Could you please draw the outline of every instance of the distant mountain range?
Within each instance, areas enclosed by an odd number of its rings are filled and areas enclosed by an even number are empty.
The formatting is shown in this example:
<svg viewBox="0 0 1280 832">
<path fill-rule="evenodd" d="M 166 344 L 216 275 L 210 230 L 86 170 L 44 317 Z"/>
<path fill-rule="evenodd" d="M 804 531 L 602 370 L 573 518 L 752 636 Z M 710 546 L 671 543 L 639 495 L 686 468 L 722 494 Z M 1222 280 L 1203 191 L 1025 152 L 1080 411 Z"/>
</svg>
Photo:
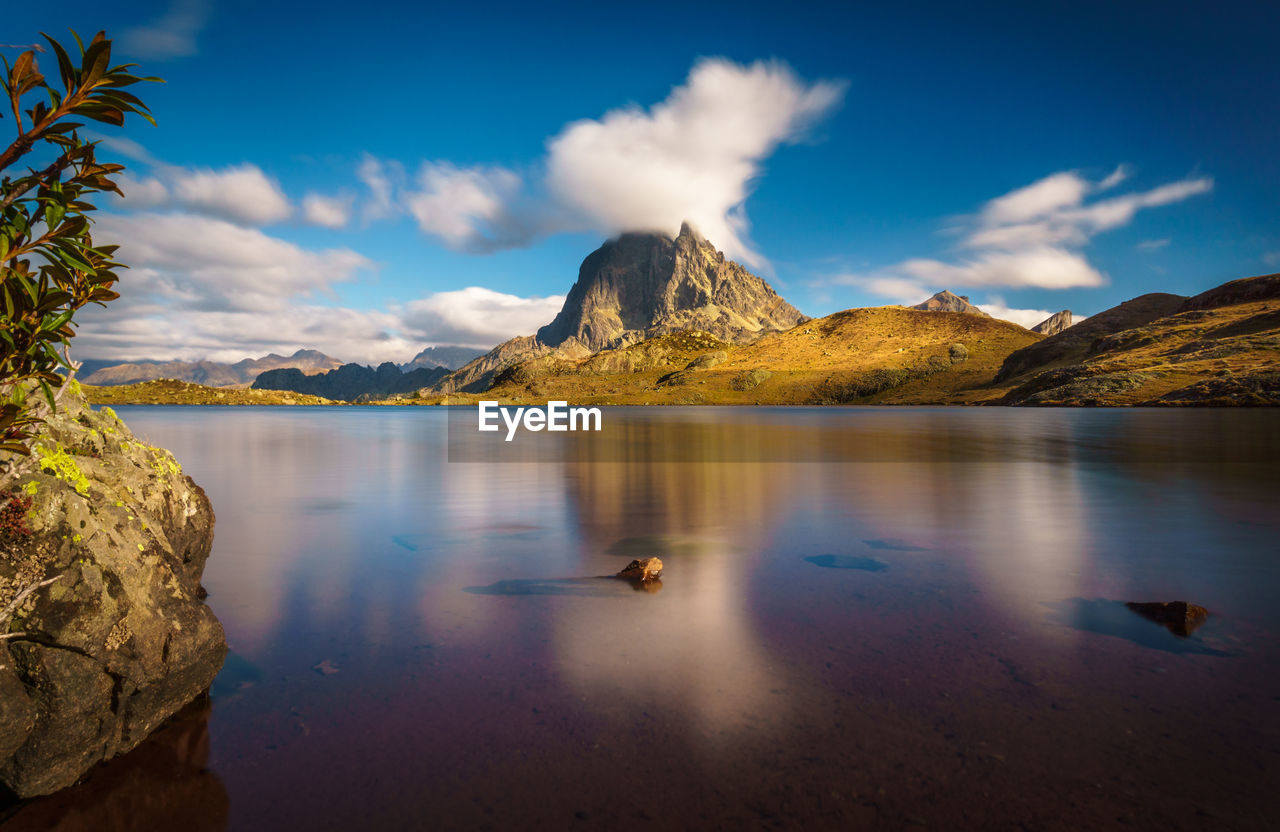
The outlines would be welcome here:
<svg viewBox="0 0 1280 832">
<path fill-rule="evenodd" d="M 445 367 L 419 367 L 406 373 L 398 365 L 388 362 L 375 369 L 359 364 L 346 364 L 327 372 L 307 374 L 296 368 L 285 368 L 270 370 L 259 375 L 253 383 L 252 390 L 288 391 L 342 401 L 354 402 L 380 399 L 397 394 L 409 393 L 431 385 L 450 372 Z"/>
<path fill-rule="evenodd" d="M 486 351 L 468 347 L 450 346 L 437 346 L 423 349 L 409 362 L 399 365 L 401 370 L 407 373 L 419 368 L 443 367 L 448 370 L 455 370 L 483 354 Z"/>
<path fill-rule="evenodd" d="M 308 373 L 320 372 L 337 368 L 343 363 L 316 350 L 301 349 L 290 356 L 283 356 L 273 353 L 258 359 L 245 359 L 231 364 L 208 361 L 187 362 L 175 361 L 149 361 L 109 364 L 102 362 L 85 363 L 80 372 L 80 380 L 86 384 L 104 386 L 123 385 L 164 378 L 196 383 L 211 387 L 248 387 L 260 373 L 283 367 L 292 367 Z"/>
<path fill-rule="evenodd" d="M 316 350 L 301 349 L 289 356 L 270 354 L 257 359 L 245 359 L 234 363 L 165 361 L 116 362 L 89 360 L 82 362 L 79 377 L 83 383 L 96 386 L 119 386 L 161 379 L 169 379 L 194 383 L 210 387 L 247 388 L 263 373 L 281 369 L 296 369 L 303 375 L 313 375 L 345 367 L 344 362 Z M 483 353 L 475 348 L 448 346 L 423 348 L 410 362 L 397 366 L 400 371 L 407 374 L 421 368 L 443 368 L 447 371 L 459 367 Z M 365 366 L 372 373 L 378 372 Z"/>
</svg>

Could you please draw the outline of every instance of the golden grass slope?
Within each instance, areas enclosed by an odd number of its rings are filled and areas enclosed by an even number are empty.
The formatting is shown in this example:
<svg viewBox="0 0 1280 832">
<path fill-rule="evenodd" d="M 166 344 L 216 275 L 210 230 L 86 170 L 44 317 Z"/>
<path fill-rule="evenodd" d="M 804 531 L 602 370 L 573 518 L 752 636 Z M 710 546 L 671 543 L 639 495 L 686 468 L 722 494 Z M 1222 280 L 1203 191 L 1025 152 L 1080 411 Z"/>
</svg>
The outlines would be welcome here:
<svg viewBox="0 0 1280 832">
<path fill-rule="evenodd" d="M 999 403 L 1035 405 L 1173 406 L 1182 405 L 1234 406 L 1280 405 L 1280 297 L 1202 309 L 1189 309 L 1102 338 L 1093 343 L 1086 358 L 1077 363 L 1022 375 L 1005 384 L 1009 392 Z"/>
<path fill-rule="evenodd" d="M 217 388 L 171 379 L 160 379 L 127 385 L 101 386 L 82 385 L 86 397 L 90 404 L 100 405 L 148 404 L 211 405 L 239 406 L 250 405 L 327 405 L 342 404 L 321 397 L 290 392 L 232 388 Z"/>
<path fill-rule="evenodd" d="M 583 360 L 543 357 L 511 367 L 496 375 L 494 386 L 479 398 L 515 403 L 563 400 L 581 404 L 828 404 L 846 403 L 935 404 L 976 403 L 998 394 L 987 389 L 1006 355 L 1044 338 L 1012 323 L 970 314 L 920 311 L 898 307 L 879 307 L 843 311 L 740 346 L 724 343 L 705 333 L 685 332 L 659 336 L 622 349 L 603 351 Z"/>
</svg>

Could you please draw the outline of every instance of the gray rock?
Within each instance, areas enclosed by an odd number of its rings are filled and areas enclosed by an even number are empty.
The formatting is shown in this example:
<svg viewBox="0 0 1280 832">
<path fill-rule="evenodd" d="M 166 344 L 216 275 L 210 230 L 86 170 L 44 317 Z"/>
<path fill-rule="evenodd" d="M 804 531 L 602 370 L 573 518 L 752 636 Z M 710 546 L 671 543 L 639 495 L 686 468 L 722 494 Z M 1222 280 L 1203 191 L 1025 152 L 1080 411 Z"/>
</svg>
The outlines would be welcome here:
<svg viewBox="0 0 1280 832">
<path fill-rule="evenodd" d="M 1031 331 L 1048 336 L 1055 335 L 1072 326 L 1073 322 L 1072 312 L 1069 310 L 1062 310 L 1033 327 Z"/>
<path fill-rule="evenodd" d="M 26 519 L 31 533 L 10 537 L 0 551 L 0 609 L 24 587 L 57 575 L 60 580 L 33 593 L 0 631 L 28 633 L 27 637 L 0 642 L 0 780 L 20 797 L 48 794 L 70 785 L 98 762 L 130 750 L 212 683 L 227 652 L 221 626 L 202 598 L 201 575 L 212 544 L 214 517 L 209 501 L 168 452 L 138 441 L 109 408 L 94 412 L 70 394 L 37 443 L 36 464 L 0 488 L 32 500 Z"/>
<path fill-rule="evenodd" d="M 991 317 L 987 313 L 970 303 L 968 296 L 958 296 L 946 289 L 937 293 L 926 301 L 908 308 L 923 311 L 940 312 L 953 312 L 978 315 L 984 317 Z"/>
</svg>

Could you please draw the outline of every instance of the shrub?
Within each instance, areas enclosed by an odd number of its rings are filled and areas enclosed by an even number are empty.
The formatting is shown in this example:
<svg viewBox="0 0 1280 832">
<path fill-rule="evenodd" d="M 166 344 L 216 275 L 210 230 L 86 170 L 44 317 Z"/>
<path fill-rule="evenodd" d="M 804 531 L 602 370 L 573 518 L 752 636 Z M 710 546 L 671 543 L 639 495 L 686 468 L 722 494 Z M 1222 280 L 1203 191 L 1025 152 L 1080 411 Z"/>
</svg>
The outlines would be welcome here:
<svg viewBox="0 0 1280 832">
<path fill-rule="evenodd" d="M 85 119 L 120 126 L 129 112 L 154 122 L 143 102 L 124 88 L 139 82 L 159 80 L 131 75 L 132 64 L 110 66 L 111 43 L 100 31 L 87 46 L 73 33 L 79 57 L 78 66 L 59 42 L 44 35 L 57 61 L 58 83 L 50 84 L 40 70 L 34 49 L 23 52 L 11 64 L 4 58 L 0 81 L 18 134 L 0 158 L 0 252 L 0 434 L 0 451 L 30 455 L 30 442 L 45 414 L 39 396 L 27 396 L 38 387 L 49 412 L 56 410 L 55 390 L 65 383 L 60 370 L 73 371 L 67 352 L 76 312 L 89 303 L 103 304 L 119 297 L 112 288 L 121 265 L 112 259 L 118 246 L 95 243 L 92 234 L 93 196 L 105 192 L 121 193 L 113 178 L 124 166 L 100 163 L 96 157 L 97 142 L 85 140 L 79 133 Z M 14 169 L 19 161 L 34 151 L 53 160 L 39 168 Z"/>
</svg>

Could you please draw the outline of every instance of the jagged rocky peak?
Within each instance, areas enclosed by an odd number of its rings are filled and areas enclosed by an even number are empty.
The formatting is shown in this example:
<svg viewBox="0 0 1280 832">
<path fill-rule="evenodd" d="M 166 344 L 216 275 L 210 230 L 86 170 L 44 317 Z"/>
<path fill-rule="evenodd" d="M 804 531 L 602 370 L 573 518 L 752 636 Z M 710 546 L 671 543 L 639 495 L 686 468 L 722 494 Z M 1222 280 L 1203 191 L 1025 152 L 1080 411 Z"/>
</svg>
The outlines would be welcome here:
<svg viewBox="0 0 1280 832">
<path fill-rule="evenodd" d="M 675 239 L 660 233 L 627 233 L 607 242 L 583 261 L 578 278 L 556 318 L 537 332 L 537 343 L 552 348 L 581 347 L 590 352 L 631 343 L 646 337 L 682 330 L 704 330 L 728 342 L 747 343 L 769 332 L 788 329 L 807 318 L 778 295 L 768 283 L 739 264 L 728 259 L 686 221 Z"/>
<path fill-rule="evenodd" d="M 1033 332 L 1049 336 L 1055 335 L 1073 325 L 1073 316 L 1071 310 L 1062 310 L 1032 328 Z"/>
<path fill-rule="evenodd" d="M 969 302 L 969 297 L 956 295 L 948 290 L 942 290 L 925 301 L 909 308 L 925 311 L 933 311 L 956 312 L 979 315 L 985 317 L 991 317 L 986 313 Z"/>
</svg>

